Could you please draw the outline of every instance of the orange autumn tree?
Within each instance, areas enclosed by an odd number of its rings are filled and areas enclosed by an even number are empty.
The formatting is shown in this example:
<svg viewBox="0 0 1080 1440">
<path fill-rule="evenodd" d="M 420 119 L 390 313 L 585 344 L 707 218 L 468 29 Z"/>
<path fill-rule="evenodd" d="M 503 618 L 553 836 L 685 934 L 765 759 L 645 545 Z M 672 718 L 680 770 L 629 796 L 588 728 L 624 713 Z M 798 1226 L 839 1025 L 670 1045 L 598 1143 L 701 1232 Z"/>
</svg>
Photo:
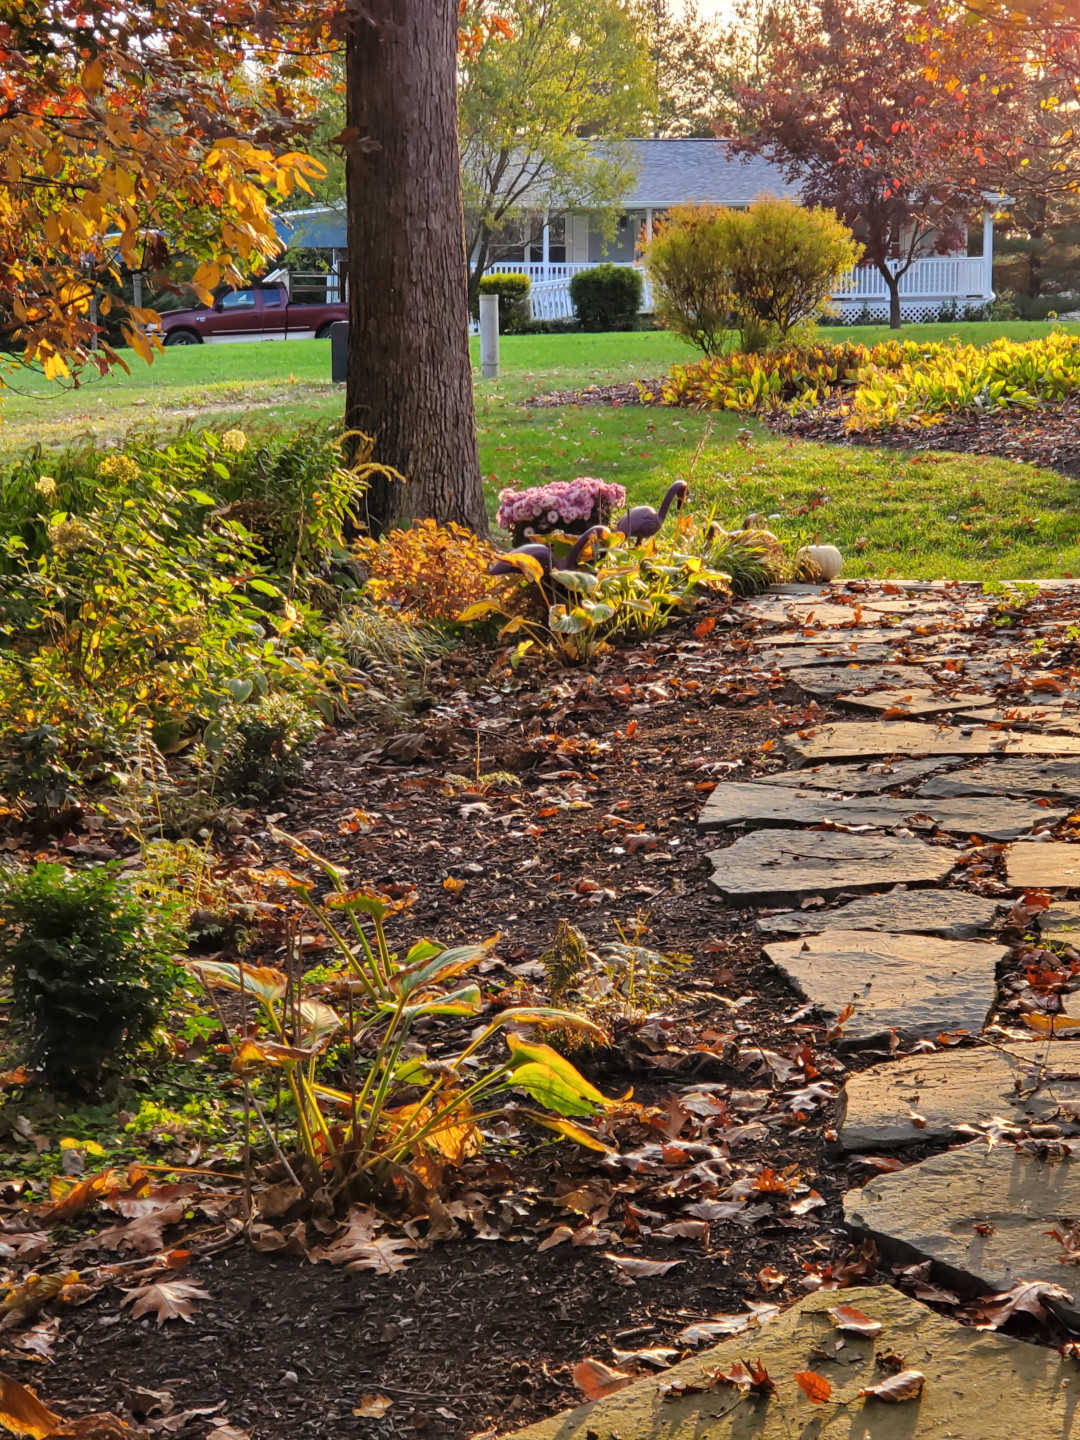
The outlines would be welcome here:
<svg viewBox="0 0 1080 1440">
<path fill-rule="evenodd" d="M 65 377 L 92 363 L 100 371 L 123 361 L 103 339 L 93 315 L 119 309 L 122 333 L 135 352 L 148 361 L 156 343 L 146 332 L 157 315 L 117 300 L 112 292 L 125 269 L 163 273 L 168 254 L 180 250 L 196 260 L 195 289 L 204 301 L 218 282 L 241 283 L 240 265 L 257 268 L 280 247 L 269 211 L 320 169 L 295 143 L 303 127 L 282 53 L 261 44 L 254 7 L 140 0 L 123 7 L 98 0 L 0 0 L 0 333 L 14 341 L 20 362 L 41 365 L 50 378 Z"/>
</svg>

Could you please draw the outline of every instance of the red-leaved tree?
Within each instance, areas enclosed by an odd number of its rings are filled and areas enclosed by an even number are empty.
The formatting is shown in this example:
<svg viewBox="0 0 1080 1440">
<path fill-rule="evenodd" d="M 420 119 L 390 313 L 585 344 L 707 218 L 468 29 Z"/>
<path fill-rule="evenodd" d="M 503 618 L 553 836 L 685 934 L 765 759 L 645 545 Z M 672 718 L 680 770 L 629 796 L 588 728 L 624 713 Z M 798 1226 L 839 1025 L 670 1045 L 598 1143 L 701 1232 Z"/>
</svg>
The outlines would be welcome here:
<svg viewBox="0 0 1080 1440">
<path fill-rule="evenodd" d="M 784 18 L 785 34 L 776 47 L 772 72 L 760 87 L 743 90 L 742 101 L 754 124 L 752 135 L 737 142 L 744 148 L 771 154 L 801 191 L 805 203 L 832 207 L 865 246 L 864 263 L 872 264 L 882 276 L 890 297 L 890 325 L 901 327 L 900 280 L 922 252 L 950 253 L 964 246 L 970 217 L 982 206 L 988 176 L 970 140 L 972 125 L 967 96 L 936 84 L 927 55 L 927 8 L 899 0 L 817 0 Z"/>
</svg>

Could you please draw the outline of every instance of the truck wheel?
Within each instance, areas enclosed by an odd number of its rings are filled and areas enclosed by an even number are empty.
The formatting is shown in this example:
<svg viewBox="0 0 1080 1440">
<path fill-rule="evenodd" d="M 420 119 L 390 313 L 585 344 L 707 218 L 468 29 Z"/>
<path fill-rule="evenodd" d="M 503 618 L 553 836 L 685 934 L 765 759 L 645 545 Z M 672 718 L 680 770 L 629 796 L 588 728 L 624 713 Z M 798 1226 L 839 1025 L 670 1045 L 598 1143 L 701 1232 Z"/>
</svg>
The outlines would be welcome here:
<svg viewBox="0 0 1080 1440">
<path fill-rule="evenodd" d="M 167 333 L 164 342 L 166 346 L 195 345 L 204 343 L 196 331 L 181 329 Z"/>
<path fill-rule="evenodd" d="M 320 327 L 315 334 L 316 340 L 330 339 L 332 324 L 336 322 L 329 322 Z"/>
</svg>

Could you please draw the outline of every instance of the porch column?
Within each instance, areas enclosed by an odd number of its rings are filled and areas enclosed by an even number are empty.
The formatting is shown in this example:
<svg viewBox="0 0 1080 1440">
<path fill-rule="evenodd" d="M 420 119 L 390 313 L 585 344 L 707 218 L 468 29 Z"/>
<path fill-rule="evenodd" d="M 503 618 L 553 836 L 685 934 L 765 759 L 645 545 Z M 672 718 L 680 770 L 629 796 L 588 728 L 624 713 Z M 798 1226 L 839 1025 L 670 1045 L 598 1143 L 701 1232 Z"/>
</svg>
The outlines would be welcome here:
<svg viewBox="0 0 1080 1440">
<path fill-rule="evenodd" d="M 543 278 L 545 281 L 551 278 L 549 270 L 550 258 L 550 224 L 545 220 L 542 235 L 542 252 Z"/>
<path fill-rule="evenodd" d="M 646 209 L 645 231 L 647 243 L 651 243 L 653 236 L 653 210 L 651 207 Z"/>
<path fill-rule="evenodd" d="M 993 295 L 993 277 L 992 273 L 993 261 L 994 226 L 994 210 L 987 207 L 984 211 L 983 242 L 984 277 L 984 297 L 989 300 Z"/>
</svg>

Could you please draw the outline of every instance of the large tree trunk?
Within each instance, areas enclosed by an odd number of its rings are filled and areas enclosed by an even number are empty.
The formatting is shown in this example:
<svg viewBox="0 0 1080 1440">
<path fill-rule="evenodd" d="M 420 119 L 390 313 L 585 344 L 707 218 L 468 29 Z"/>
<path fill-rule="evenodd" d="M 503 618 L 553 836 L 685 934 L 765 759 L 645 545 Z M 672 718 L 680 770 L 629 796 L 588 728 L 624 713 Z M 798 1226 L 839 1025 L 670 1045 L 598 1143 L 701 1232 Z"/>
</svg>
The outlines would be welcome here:
<svg viewBox="0 0 1080 1440">
<path fill-rule="evenodd" d="M 458 0 L 367 0 L 358 8 L 347 46 L 347 196 L 350 309 L 350 346 L 346 406 L 347 425 L 375 437 L 374 458 L 400 471 L 407 483 L 375 479 L 366 497 L 369 522 L 375 534 L 400 521 L 423 516 L 488 533 L 477 447 L 467 326 L 466 269 L 457 126 L 456 72 Z"/>
</svg>

